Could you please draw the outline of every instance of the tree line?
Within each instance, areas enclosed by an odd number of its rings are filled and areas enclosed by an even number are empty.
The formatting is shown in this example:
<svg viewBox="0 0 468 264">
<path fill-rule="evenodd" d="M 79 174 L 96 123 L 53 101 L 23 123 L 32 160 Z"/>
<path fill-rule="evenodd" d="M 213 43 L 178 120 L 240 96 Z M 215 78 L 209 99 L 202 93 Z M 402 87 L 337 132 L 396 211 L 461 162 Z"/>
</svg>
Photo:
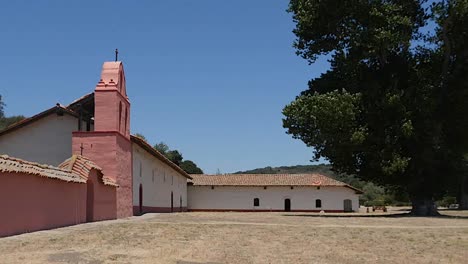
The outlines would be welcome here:
<svg viewBox="0 0 468 264">
<path fill-rule="evenodd" d="M 21 115 L 13 116 L 8 116 L 10 117 L 5 116 L 4 111 L 6 104 L 3 102 L 1 94 L 0 96 L 0 131 L 3 130 L 9 126 L 24 119 L 25 119 L 25 117 Z"/>
<path fill-rule="evenodd" d="M 184 160 L 184 159 L 181 153 L 177 150 L 171 150 L 168 145 L 163 142 L 159 142 L 152 147 L 162 154 L 167 158 L 177 165 L 182 169 L 189 174 L 203 174 L 203 170 L 198 167 L 193 161 L 189 160 Z M 146 141 L 147 141 L 143 134 L 138 133 L 134 135 L 136 136 Z"/>
</svg>

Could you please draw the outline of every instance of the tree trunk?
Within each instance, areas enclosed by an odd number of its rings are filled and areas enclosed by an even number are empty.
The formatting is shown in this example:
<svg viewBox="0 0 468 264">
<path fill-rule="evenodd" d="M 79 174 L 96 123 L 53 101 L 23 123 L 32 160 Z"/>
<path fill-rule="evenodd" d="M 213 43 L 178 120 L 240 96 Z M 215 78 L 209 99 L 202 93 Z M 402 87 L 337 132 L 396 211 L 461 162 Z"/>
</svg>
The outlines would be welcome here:
<svg viewBox="0 0 468 264">
<path fill-rule="evenodd" d="M 433 199 L 424 199 L 420 198 L 418 199 L 412 199 L 412 207 L 411 214 L 417 216 L 438 216 L 440 215 L 437 210 L 437 207 Z"/>
<path fill-rule="evenodd" d="M 468 180 L 466 175 L 463 175 L 461 179 L 460 189 L 459 202 L 458 200 L 459 205 L 459 209 L 464 210 L 468 210 Z"/>
</svg>

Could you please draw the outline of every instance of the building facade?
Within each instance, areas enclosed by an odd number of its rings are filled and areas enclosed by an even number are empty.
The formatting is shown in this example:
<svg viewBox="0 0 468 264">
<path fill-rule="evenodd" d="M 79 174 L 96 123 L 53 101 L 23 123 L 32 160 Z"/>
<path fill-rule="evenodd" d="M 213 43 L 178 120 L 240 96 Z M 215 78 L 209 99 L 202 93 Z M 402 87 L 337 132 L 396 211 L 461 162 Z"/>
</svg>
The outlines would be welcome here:
<svg viewBox="0 0 468 264">
<path fill-rule="evenodd" d="M 5 193 L 13 195 L 21 194 L 24 187 L 38 190 L 28 196 L 32 196 L 46 190 L 49 196 L 39 196 L 29 200 L 38 210 L 19 211 L 26 206 L 17 200 L 11 203 L 1 202 L 0 210 L 8 216 L 0 226 L 0 235 L 43 229 L 86 222 L 127 217 L 148 212 L 166 212 L 185 211 L 187 207 L 187 179 L 191 179 L 189 175 L 142 140 L 130 134 L 130 101 L 127 95 L 124 68 L 122 62 L 104 62 L 100 78 L 93 93 L 88 94 L 65 106 L 58 104 L 38 114 L 17 123 L 0 132 L 0 154 L 6 154 L 5 158 L 17 160 L 19 164 L 27 164 L 39 172 L 45 165 L 49 170 L 62 172 L 70 176 L 59 178 L 37 178 L 34 173 L 18 171 L 10 172 L 11 164 L 7 162 L 0 163 L 0 185 Z M 53 210 L 62 210 L 63 214 L 48 214 L 45 224 L 38 220 L 38 225 L 33 226 L 29 223 L 14 221 L 15 213 L 29 219 L 42 219 L 46 216 L 37 215 L 38 211 L 49 212 Z M 86 167 L 79 161 L 83 159 L 89 160 L 99 173 L 93 175 L 92 168 L 88 174 L 83 174 L 78 183 L 67 180 L 79 174 Z M 98 182 L 104 183 L 102 179 L 115 185 L 112 189 L 102 187 Z M 63 203 L 56 204 L 50 201 L 50 195 Z M 68 211 L 76 212 L 72 220 L 67 214 Z M 82 165 L 76 172 L 77 164 Z M 97 175 L 102 175 L 101 181 Z"/>
<path fill-rule="evenodd" d="M 346 184 L 322 175 L 316 174 L 234 174 L 230 175 L 193 175 L 188 188 L 188 211 L 250 211 L 254 212 L 271 211 L 277 212 L 281 211 L 302 212 L 354 212 L 359 210 L 359 196 L 362 192 Z"/>
</svg>

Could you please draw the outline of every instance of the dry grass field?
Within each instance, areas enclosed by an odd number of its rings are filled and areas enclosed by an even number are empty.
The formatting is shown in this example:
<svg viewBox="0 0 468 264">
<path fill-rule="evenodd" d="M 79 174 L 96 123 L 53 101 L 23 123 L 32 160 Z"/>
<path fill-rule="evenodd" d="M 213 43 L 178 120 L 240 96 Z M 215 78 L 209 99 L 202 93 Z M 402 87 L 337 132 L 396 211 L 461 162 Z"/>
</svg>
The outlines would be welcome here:
<svg viewBox="0 0 468 264">
<path fill-rule="evenodd" d="M 442 213 L 453 217 L 422 218 L 418 217 L 403 217 L 375 214 L 347 214 L 345 216 L 332 214 L 265 213 L 194 213 L 152 214 L 120 220 L 86 224 L 46 231 L 38 232 L 0 239 L 0 263 L 191 263 L 413 263 L 468 263 L 468 211 L 447 211 Z"/>
</svg>

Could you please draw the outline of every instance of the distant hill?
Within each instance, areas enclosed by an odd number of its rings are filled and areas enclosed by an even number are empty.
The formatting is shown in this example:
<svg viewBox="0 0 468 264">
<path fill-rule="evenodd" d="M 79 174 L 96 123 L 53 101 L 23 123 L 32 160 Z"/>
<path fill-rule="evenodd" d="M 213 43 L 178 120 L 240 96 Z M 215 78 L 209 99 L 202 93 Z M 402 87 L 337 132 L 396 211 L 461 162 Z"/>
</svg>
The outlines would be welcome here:
<svg viewBox="0 0 468 264">
<path fill-rule="evenodd" d="M 233 174 L 299 174 L 316 173 L 335 178 L 336 174 L 331 170 L 331 166 L 326 164 L 320 164 L 316 165 L 301 165 L 291 166 L 269 167 L 259 168 L 251 170 L 241 171 L 236 172 Z"/>
</svg>

